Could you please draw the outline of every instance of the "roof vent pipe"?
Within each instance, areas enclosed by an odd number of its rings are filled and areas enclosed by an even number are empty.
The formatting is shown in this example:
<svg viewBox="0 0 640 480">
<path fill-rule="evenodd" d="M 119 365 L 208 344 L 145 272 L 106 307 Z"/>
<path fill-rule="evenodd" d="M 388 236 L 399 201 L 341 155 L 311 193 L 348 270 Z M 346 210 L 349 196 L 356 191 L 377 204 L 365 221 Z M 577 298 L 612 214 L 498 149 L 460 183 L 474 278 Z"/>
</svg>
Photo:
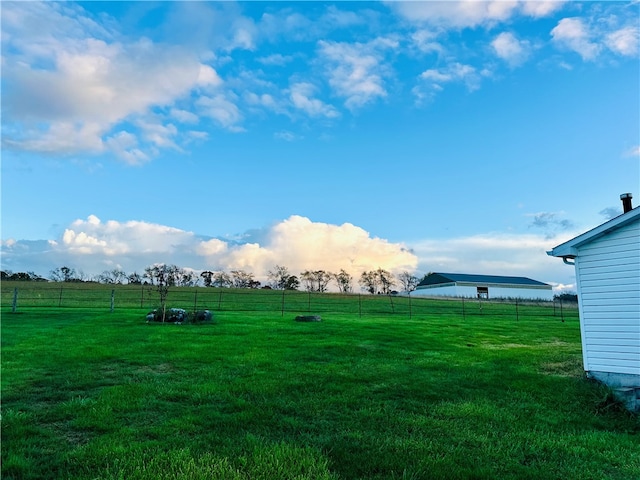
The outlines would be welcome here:
<svg viewBox="0 0 640 480">
<path fill-rule="evenodd" d="M 632 194 L 630 193 L 625 193 L 620 195 L 620 199 L 622 200 L 623 208 L 623 213 L 626 213 L 632 210 Z"/>
</svg>

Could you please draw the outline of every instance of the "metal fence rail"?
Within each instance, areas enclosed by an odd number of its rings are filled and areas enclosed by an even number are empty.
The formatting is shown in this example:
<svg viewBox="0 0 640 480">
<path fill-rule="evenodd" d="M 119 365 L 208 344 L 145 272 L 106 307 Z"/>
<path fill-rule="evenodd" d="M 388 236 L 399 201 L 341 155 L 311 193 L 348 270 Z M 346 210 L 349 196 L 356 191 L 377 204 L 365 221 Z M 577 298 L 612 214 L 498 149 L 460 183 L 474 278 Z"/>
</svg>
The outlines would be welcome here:
<svg viewBox="0 0 640 480">
<path fill-rule="evenodd" d="M 561 320 L 578 317 L 577 304 L 559 301 L 499 300 L 481 300 L 465 298 L 445 299 L 389 295 L 320 293 L 284 290 L 259 290 L 197 287 L 175 287 L 168 290 L 167 307 L 184 309 L 188 311 L 207 310 L 222 312 L 252 312 L 305 314 L 338 313 L 362 316 L 371 315 L 398 315 L 411 317 L 430 316 L 452 316 L 465 318 L 469 316 L 508 317 L 517 320 L 533 317 L 555 317 Z M 44 308 L 83 308 L 111 310 L 128 309 L 153 310 L 161 305 L 156 287 L 147 285 L 119 285 L 22 282 L 4 282 L 1 286 L 1 308 L 15 312 Z"/>
</svg>

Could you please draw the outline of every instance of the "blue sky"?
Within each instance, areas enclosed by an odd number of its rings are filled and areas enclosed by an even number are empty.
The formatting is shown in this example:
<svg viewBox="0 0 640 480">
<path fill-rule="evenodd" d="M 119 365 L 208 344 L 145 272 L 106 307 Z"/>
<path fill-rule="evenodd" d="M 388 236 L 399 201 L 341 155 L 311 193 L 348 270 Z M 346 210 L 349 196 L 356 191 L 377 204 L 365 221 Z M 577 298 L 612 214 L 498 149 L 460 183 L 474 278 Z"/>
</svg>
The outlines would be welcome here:
<svg viewBox="0 0 640 480">
<path fill-rule="evenodd" d="M 160 261 L 198 270 L 243 268 L 261 279 L 275 264 L 288 266 L 293 273 L 308 269 L 347 270 L 354 274 L 378 267 L 420 275 L 433 271 L 529 276 L 565 289 L 574 288 L 574 271 L 544 251 L 621 213 L 620 194 L 631 191 L 640 203 L 640 121 L 639 2 L 488 2 L 308 2 L 2 2 L 2 268 L 17 271 L 32 270 L 42 275 L 64 264 L 91 276 L 116 267 L 131 272 Z"/>
</svg>

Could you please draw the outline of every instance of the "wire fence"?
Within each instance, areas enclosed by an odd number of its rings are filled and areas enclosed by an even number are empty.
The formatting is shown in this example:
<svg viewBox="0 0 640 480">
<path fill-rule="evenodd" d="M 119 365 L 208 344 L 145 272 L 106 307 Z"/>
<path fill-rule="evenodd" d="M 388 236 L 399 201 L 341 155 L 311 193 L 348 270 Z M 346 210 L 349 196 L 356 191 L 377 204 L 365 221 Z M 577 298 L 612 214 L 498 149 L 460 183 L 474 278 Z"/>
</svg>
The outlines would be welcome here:
<svg viewBox="0 0 640 480">
<path fill-rule="evenodd" d="M 168 290 L 166 301 L 167 308 L 181 308 L 187 311 L 209 310 L 215 312 L 258 312 L 274 314 L 311 314 L 334 313 L 362 316 L 373 315 L 395 315 L 408 317 L 433 316 L 454 316 L 463 318 L 477 316 L 506 317 L 518 320 L 530 317 L 554 317 L 561 321 L 578 317 L 577 303 L 559 300 L 549 301 L 537 301 L 517 299 L 494 300 L 462 298 L 426 298 L 421 296 L 320 293 L 286 290 L 239 289 L 195 287 L 175 287 Z M 18 312 L 36 309 L 59 308 L 77 308 L 107 310 L 113 312 L 124 309 L 136 309 L 147 312 L 160 307 L 160 298 L 156 287 L 147 285 L 113 285 L 73 283 L 3 282 L 1 290 L 1 306 L 4 311 Z"/>
</svg>

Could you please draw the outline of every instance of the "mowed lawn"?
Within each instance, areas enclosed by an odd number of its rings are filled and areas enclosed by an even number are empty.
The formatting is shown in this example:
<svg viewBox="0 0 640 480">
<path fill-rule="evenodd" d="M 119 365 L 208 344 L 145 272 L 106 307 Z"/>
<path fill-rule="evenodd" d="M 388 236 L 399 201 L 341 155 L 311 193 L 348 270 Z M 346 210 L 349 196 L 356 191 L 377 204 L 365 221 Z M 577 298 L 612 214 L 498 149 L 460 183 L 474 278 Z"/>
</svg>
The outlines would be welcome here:
<svg viewBox="0 0 640 480">
<path fill-rule="evenodd" d="M 2 314 L 2 479 L 572 479 L 640 479 L 640 420 L 620 407 L 605 388 L 583 377 L 578 319 L 564 321 L 551 317 L 510 318 L 437 316 L 364 316 L 323 313 L 321 323 L 297 323 L 292 314 L 220 312 L 211 325 L 146 325 L 142 310 L 96 311 L 72 309 L 45 309 Z"/>
</svg>

